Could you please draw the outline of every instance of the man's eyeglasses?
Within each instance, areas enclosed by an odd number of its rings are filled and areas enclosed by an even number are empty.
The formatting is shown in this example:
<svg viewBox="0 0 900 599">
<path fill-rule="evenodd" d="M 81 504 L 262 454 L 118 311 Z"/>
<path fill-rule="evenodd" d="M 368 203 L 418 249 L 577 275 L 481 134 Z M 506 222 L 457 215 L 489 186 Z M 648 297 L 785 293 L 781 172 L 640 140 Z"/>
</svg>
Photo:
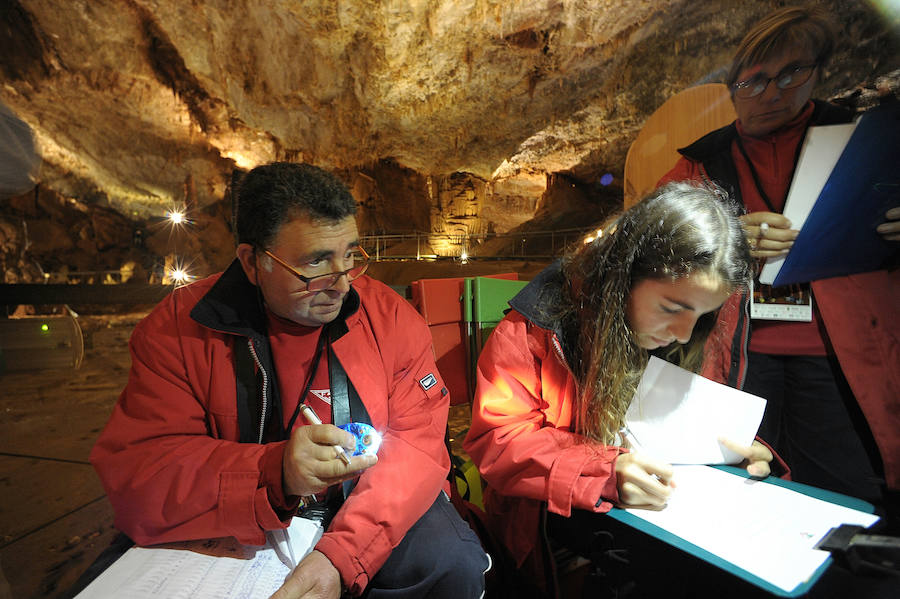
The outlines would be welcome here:
<svg viewBox="0 0 900 599">
<path fill-rule="evenodd" d="M 264 250 L 265 254 L 306 284 L 307 291 L 321 291 L 330 288 L 336 284 L 340 277 L 346 276 L 349 283 L 366 273 L 370 258 L 362 247 L 358 246 L 351 250 L 351 257 L 355 263 L 350 269 L 309 277 L 305 276 L 292 266 L 268 250 Z"/>
<path fill-rule="evenodd" d="M 747 99 L 755 97 L 763 93 L 767 88 L 770 82 L 774 81 L 777 88 L 782 90 L 796 88 L 806 83 L 814 70 L 818 65 L 814 63 L 809 65 L 787 67 L 773 77 L 768 78 L 760 74 L 734 84 L 732 88 L 735 97 L 742 99 Z"/>
</svg>

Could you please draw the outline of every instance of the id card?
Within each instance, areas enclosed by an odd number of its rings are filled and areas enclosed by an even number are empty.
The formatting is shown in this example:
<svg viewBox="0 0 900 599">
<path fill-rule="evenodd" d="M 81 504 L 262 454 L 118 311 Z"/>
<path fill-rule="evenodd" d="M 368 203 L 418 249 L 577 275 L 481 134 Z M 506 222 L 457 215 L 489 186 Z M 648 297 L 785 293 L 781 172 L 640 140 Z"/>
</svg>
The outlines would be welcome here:
<svg viewBox="0 0 900 599">
<path fill-rule="evenodd" d="M 808 322 L 812 322 L 812 293 L 809 284 L 796 284 L 778 287 L 763 285 L 755 280 L 751 284 L 751 298 L 750 315 L 752 319 Z"/>
</svg>

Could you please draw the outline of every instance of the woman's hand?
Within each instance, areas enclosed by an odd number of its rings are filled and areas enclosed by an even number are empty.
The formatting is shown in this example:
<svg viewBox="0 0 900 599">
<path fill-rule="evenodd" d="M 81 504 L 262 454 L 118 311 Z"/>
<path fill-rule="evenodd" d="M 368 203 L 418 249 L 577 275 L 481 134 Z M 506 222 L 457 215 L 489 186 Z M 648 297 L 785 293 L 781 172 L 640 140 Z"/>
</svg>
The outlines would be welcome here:
<svg viewBox="0 0 900 599">
<path fill-rule="evenodd" d="M 664 506 L 674 486 L 673 475 L 672 465 L 635 453 L 623 453 L 616 458 L 615 467 L 620 504 L 630 506 Z"/>
<path fill-rule="evenodd" d="M 876 230 L 886 241 L 900 241 L 900 207 L 889 209 L 885 214 L 886 221 L 878 226 Z"/>
<path fill-rule="evenodd" d="M 771 212 L 760 211 L 747 214 L 740 217 L 751 251 L 751 256 L 755 258 L 765 258 L 778 256 L 788 253 L 800 231 L 791 229 L 791 221 L 782 215 Z"/>
<path fill-rule="evenodd" d="M 745 458 L 738 466 L 745 468 L 750 476 L 758 478 L 765 478 L 771 473 L 770 464 L 773 459 L 773 455 L 767 447 L 758 441 L 754 441 L 750 447 L 744 446 L 725 438 L 720 438 L 719 442 L 727 448 Z"/>
</svg>

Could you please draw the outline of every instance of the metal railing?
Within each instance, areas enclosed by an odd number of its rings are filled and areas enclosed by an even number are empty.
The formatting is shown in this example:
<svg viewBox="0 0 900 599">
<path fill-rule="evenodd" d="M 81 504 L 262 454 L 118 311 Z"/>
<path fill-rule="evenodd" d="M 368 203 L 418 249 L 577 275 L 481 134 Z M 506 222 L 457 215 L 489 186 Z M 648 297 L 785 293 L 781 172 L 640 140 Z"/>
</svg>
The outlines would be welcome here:
<svg viewBox="0 0 900 599">
<path fill-rule="evenodd" d="M 497 260 L 550 259 L 557 257 L 572 244 L 596 232 L 596 227 L 523 232 L 487 234 L 459 234 L 416 232 L 397 234 L 371 234 L 361 236 L 361 242 L 374 261 L 458 259 L 465 253 L 465 258 Z M 415 252 L 410 251 L 414 241 Z"/>
<path fill-rule="evenodd" d="M 415 232 L 398 234 L 373 234 L 360 236 L 361 243 L 374 261 L 441 260 L 551 260 L 561 255 L 566 248 L 596 232 L 596 228 L 572 228 L 566 229 L 510 233 L 457 235 L 442 233 Z M 127 276 L 122 270 L 98 270 L 94 271 L 72 271 L 44 274 L 43 284 L 52 286 L 77 285 L 89 287 L 98 287 L 121 284 Z M 161 263 L 152 268 L 152 286 L 165 282 L 166 272 Z M 433 246 L 438 244 L 440 253 L 435 253 Z"/>
</svg>

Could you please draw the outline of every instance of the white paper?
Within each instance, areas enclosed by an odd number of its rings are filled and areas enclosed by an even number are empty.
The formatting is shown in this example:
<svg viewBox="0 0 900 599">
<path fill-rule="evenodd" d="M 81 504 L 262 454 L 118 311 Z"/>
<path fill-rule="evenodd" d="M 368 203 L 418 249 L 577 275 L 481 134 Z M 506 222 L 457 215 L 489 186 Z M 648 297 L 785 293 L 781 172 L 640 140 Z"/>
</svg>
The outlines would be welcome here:
<svg viewBox="0 0 900 599">
<path fill-rule="evenodd" d="M 804 140 L 789 192 L 785 201 L 783 215 L 791 221 L 791 229 L 800 230 L 813 207 L 852 134 L 858 122 L 858 118 L 854 123 L 810 127 Z M 759 278 L 762 284 L 772 285 L 784 261 L 784 255 L 767 259 Z"/>
<path fill-rule="evenodd" d="M 833 528 L 845 523 L 867 527 L 879 520 L 877 516 L 818 499 L 767 482 L 749 479 L 706 466 L 676 466 L 674 475 L 675 487 L 665 508 L 658 511 L 628 508 L 628 512 L 661 528 L 788 592 L 807 581 L 830 555 L 813 548 Z"/>
<path fill-rule="evenodd" d="M 168 544 L 152 547 L 132 547 L 80 593 L 75 599 L 107 599 L 111 597 L 126 597 L 133 599 L 267 599 L 279 588 L 295 566 L 311 551 L 322 535 L 322 526 L 317 522 L 295 517 L 288 529 L 266 533 L 270 543 L 262 547 L 242 546 L 233 539 L 217 539 Z"/>
<path fill-rule="evenodd" d="M 272 547 L 284 565 L 292 569 L 296 567 L 313 549 L 325 531 L 318 521 L 294 516 L 289 527 L 285 529 L 271 530 L 266 533 L 268 545 Z"/>
<path fill-rule="evenodd" d="M 725 437 L 741 445 L 750 446 L 754 439 L 763 415 L 766 403 L 764 399 L 715 382 L 680 368 L 652 355 L 626 415 L 625 435 L 633 450 L 673 464 L 728 464 L 740 462 L 743 458 L 719 444 L 718 437 Z"/>
</svg>

